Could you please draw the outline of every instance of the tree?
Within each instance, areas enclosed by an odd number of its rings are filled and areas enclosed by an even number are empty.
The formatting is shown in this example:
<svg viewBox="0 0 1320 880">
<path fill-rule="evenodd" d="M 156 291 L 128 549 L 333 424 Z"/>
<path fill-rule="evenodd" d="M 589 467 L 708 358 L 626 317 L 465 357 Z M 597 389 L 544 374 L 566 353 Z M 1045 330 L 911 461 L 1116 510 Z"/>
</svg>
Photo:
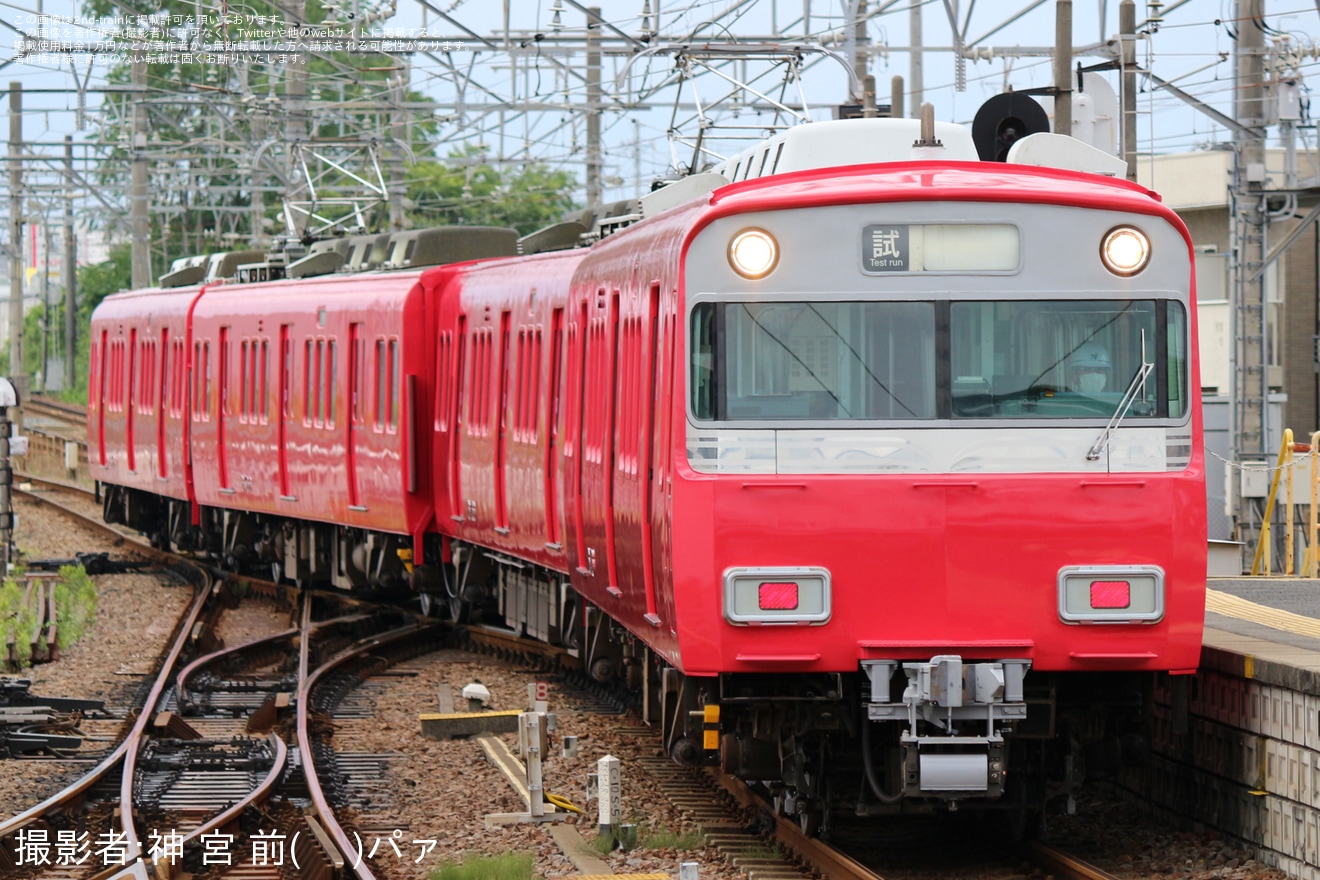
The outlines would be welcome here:
<svg viewBox="0 0 1320 880">
<path fill-rule="evenodd" d="M 411 219 L 416 226 L 446 224 L 512 226 L 524 235 L 557 221 L 576 207 L 571 194 L 578 183 L 567 171 L 550 169 L 541 163 L 528 163 L 515 172 L 502 172 L 486 162 L 476 148 L 451 154 L 448 164 L 435 161 L 419 162 L 409 170 L 407 194 L 414 206 Z"/>
</svg>

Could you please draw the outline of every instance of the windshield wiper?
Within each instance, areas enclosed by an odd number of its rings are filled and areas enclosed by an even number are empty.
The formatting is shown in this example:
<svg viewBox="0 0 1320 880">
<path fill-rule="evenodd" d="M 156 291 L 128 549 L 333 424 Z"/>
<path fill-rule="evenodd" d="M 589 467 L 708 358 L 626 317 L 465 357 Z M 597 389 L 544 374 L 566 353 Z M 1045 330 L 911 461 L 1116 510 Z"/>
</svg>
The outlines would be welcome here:
<svg viewBox="0 0 1320 880">
<path fill-rule="evenodd" d="M 1114 414 L 1098 439 L 1088 451 L 1085 458 L 1089 461 L 1098 460 L 1107 440 L 1126 416 L 1138 394 L 1144 392 L 1147 377 L 1154 368 L 1154 364 L 1146 360 L 1145 330 L 1141 330 L 1141 364 L 1130 383 Z"/>
</svg>

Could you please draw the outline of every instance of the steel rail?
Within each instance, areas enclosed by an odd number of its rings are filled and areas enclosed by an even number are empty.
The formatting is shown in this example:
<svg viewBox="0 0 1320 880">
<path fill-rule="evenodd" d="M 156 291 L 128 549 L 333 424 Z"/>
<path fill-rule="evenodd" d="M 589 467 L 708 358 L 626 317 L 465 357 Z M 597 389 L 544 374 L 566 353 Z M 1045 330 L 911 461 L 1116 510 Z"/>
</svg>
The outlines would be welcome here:
<svg viewBox="0 0 1320 880">
<path fill-rule="evenodd" d="M 152 710 L 172 675 L 175 662 L 190 639 L 195 625 L 213 590 L 213 580 L 205 570 L 194 566 L 204 577 L 192 604 L 179 622 L 176 636 L 143 707 L 128 734 L 110 754 L 75 783 L 28 809 L 0 823 L 0 838 L 8 837 L 35 821 L 56 811 L 67 803 L 83 795 L 131 751 L 135 754 L 138 741 L 153 715 Z M 131 824 L 131 790 L 125 802 L 121 785 L 121 815 L 126 818 L 126 827 Z M 131 784 L 131 776 L 126 765 L 124 777 Z"/>
<path fill-rule="evenodd" d="M 25 482 L 35 485 L 39 485 L 89 496 L 95 496 L 93 490 L 83 485 L 59 479 L 29 474 L 18 470 L 13 470 L 13 477 L 16 482 Z"/>
<path fill-rule="evenodd" d="M 246 809 L 260 805 L 266 801 L 282 778 L 287 762 L 288 747 L 279 733 L 272 731 L 266 735 L 275 752 L 271 767 L 266 776 L 249 794 L 212 818 L 205 821 L 198 827 L 183 837 L 179 843 L 180 851 L 198 844 L 202 836 L 237 820 Z M 161 858 L 154 861 L 157 878 L 171 878 L 175 876 L 175 869 L 182 866 L 167 858 Z"/>
<path fill-rule="evenodd" d="M 311 692 L 322 677 L 349 662 L 363 657 L 372 651 L 425 631 L 436 625 L 420 621 L 368 639 L 338 654 L 311 672 L 299 691 L 297 699 L 297 738 L 303 761 L 304 773 L 309 793 L 317 814 L 325 829 L 346 861 L 361 849 L 353 846 L 326 798 L 316 771 L 309 727 L 309 708 Z M 375 875 L 366 864 L 364 859 L 351 867 L 358 880 L 375 880 Z"/>
<path fill-rule="evenodd" d="M 176 676 L 176 688 L 179 706 L 183 705 L 190 693 L 187 688 L 188 681 L 199 670 L 226 656 L 236 656 L 255 651 L 270 644 L 295 638 L 301 631 L 297 628 L 290 628 L 275 634 L 244 643 L 230 648 L 224 648 L 199 657 L 181 669 Z"/>
<path fill-rule="evenodd" d="M 1069 878 L 1069 880 L 1118 880 L 1114 875 L 1039 841 L 1029 841 L 1024 846 L 1027 856 L 1040 867 L 1058 877 Z"/>
<path fill-rule="evenodd" d="M 775 815 L 775 838 L 787 848 L 792 850 L 832 880 L 882 880 L 881 876 L 861 863 L 816 838 L 806 837 L 796 823 L 785 817 Z M 707 774 L 743 806 L 761 810 L 767 805 L 742 781 L 722 773 L 716 768 L 707 768 Z"/>
<path fill-rule="evenodd" d="M 162 666 L 162 670 L 143 704 L 143 708 L 127 738 L 120 790 L 120 811 L 121 831 L 125 837 L 127 863 L 142 859 L 142 849 L 133 818 L 133 784 L 138 753 L 143 735 L 154 716 L 161 697 L 173 675 L 175 663 L 193 634 L 194 628 L 206 603 L 220 585 L 205 569 L 197 568 L 204 573 L 206 586 L 199 591 L 199 598 L 195 600 L 181 635 L 172 646 Z"/>
<path fill-rule="evenodd" d="M 55 412 L 62 416 L 80 417 L 85 421 L 87 413 L 84 406 L 59 400 L 41 395 L 31 395 L 21 402 L 21 407 L 28 407 L 49 412 Z"/>
<path fill-rule="evenodd" d="M 133 551 L 157 561 L 171 564 L 184 561 L 205 571 L 203 566 L 184 557 L 157 548 L 135 536 L 122 532 L 98 519 L 91 518 L 78 511 L 59 503 L 51 497 L 13 486 L 10 491 L 13 495 L 23 497 L 38 504 L 50 507 L 78 520 L 80 525 L 111 539 L 117 544 L 130 544 Z"/>
<path fill-rule="evenodd" d="M 190 695 L 187 685 L 188 681 L 201 669 L 226 656 L 235 656 L 259 650 L 273 643 L 292 640 L 299 637 L 305 627 L 311 632 L 330 626 L 367 619 L 368 615 L 361 613 L 356 613 L 316 622 L 306 621 L 302 627 L 294 627 L 229 648 L 223 648 L 197 658 L 180 670 L 176 677 L 176 688 L 181 706 L 185 697 Z"/>
</svg>

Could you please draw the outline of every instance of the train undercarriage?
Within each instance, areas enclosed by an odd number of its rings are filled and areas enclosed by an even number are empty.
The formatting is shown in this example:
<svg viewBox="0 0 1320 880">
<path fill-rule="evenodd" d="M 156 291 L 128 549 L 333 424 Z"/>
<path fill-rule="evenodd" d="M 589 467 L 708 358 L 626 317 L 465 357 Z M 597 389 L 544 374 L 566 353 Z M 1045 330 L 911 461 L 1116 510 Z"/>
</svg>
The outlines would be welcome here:
<svg viewBox="0 0 1320 880">
<path fill-rule="evenodd" d="M 795 818 L 808 833 L 828 833 L 830 817 L 980 809 L 1002 817 L 1012 835 L 1031 833 L 1052 799 L 1071 809 L 1073 793 L 1088 776 L 1107 775 L 1143 756 L 1153 675 L 1031 673 L 1028 659 L 972 661 L 950 654 L 919 661 L 864 660 L 856 673 L 729 674 L 692 678 L 669 666 L 630 632 L 579 596 L 561 574 L 477 546 L 428 535 L 424 565 L 412 565 L 411 542 L 403 536 L 205 507 L 195 524 L 187 504 L 115 486 L 102 486 L 105 520 L 140 530 L 158 547 L 188 551 L 216 559 L 232 570 L 310 586 L 413 599 L 427 612 L 460 622 L 479 621 L 564 648 L 594 680 L 639 693 L 644 721 L 662 730 L 666 751 L 680 764 L 718 766 L 764 791 L 780 814 Z"/>
</svg>

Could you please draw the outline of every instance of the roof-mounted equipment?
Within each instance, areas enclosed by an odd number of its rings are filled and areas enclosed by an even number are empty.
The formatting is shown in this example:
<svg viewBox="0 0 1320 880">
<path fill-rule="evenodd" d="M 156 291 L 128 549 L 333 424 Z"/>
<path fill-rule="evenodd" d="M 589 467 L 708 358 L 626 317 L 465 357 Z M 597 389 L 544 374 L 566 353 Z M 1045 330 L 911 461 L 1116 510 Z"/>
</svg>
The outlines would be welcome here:
<svg viewBox="0 0 1320 880">
<path fill-rule="evenodd" d="M 386 269 L 414 268 L 496 257 L 514 256 L 518 254 L 517 231 L 510 228 L 473 226 L 448 226 L 398 233 L 391 236 L 389 253 L 381 268 Z"/>
<path fill-rule="evenodd" d="M 574 248 L 582 245 L 582 239 L 588 228 L 576 220 L 568 220 L 545 227 L 518 239 L 518 249 L 520 254 L 527 255 Z"/>
<path fill-rule="evenodd" d="M 286 275 L 291 278 L 299 278 L 319 276 L 333 273 L 339 270 L 344 264 L 351 242 L 350 238 L 335 238 L 318 241 L 310 246 L 307 255 L 289 264 Z"/>
</svg>

